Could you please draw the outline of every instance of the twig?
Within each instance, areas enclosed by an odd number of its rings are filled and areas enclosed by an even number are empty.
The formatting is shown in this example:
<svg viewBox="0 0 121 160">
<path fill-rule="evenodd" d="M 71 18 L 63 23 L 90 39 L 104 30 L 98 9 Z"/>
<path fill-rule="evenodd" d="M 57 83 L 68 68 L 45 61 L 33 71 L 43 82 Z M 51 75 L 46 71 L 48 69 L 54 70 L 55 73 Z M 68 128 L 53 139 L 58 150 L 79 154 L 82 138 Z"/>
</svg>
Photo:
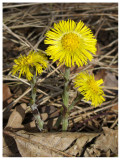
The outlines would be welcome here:
<svg viewBox="0 0 121 160">
<path fill-rule="evenodd" d="M 113 129 L 117 123 L 118 121 L 118 117 L 111 126 L 110 128 Z"/>
<path fill-rule="evenodd" d="M 31 6 L 36 5 L 41 4 L 39 3 L 24 3 L 26 4 L 22 3 L 24 4 L 11 5 L 3 6 L 3 9 L 16 8 L 21 7 L 30 6 L 33 5 Z"/>
<path fill-rule="evenodd" d="M 6 113 L 16 105 L 16 103 L 18 103 L 20 99 L 21 99 L 27 94 L 31 91 L 31 88 L 28 88 L 23 94 L 11 103 L 5 108 L 3 110 L 4 114 L 3 112 L 4 115 Z"/>
</svg>

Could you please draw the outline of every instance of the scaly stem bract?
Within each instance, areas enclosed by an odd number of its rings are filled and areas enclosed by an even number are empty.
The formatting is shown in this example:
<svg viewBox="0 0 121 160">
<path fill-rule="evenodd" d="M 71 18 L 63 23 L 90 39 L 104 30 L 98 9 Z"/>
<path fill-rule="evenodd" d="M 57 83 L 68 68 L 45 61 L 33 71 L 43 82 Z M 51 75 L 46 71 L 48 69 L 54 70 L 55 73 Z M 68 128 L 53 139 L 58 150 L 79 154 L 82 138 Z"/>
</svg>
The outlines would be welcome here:
<svg viewBox="0 0 121 160">
<path fill-rule="evenodd" d="M 32 98 L 31 103 L 31 108 L 35 119 L 37 124 L 37 126 L 40 131 L 43 129 L 43 121 L 41 119 L 39 111 L 36 104 L 36 85 L 35 87 L 36 83 L 36 75 L 35 73 L 31 82 L 31 86 L 32 90 L 31 95 Z"/>
<path fill-rule="evenodd" d="M 65 66 L 65 75 L 64 76 L 65 80 L 64 89 L 62 97 L 63 101 L 63 107 L 62 122 L 62 130 L 65 131 L 68 129 L 68 115 L 69 117 L 68 113 L 69 115 L 68 111 L 69 99 L 69 80 L 70 72 L 70 68 Z"/>
</svg>

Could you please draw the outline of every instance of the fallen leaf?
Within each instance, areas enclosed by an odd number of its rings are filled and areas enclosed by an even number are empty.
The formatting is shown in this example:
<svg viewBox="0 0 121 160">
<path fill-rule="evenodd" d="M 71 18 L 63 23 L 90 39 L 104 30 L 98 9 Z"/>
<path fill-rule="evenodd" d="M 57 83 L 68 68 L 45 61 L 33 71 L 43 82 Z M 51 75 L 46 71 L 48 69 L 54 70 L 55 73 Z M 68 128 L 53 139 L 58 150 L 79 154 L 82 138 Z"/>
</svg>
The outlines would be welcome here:
<svg viewBox="0 0 121 160">
<path fill-rule="evenodd" d="M 92 139 L 96 137 L 97 136 L 95 132 L 94 134 L 88 133 L 81 133 L 80 137 L 78 138 L 77 139 L 73 145 L 65 152 L 73 155 L 76 156 L 78 155 L 79 157 L 82 153 L 84 149 L 84 145 L 85 146 L 92 141 Z"/>
<path fill-rule="evenodd" d="M 105 156 L 111 155 L 110 154 L 109 150 L 111 150 L 112 153 L 115 154 L 116 157 L 118 154 L 118 130 L 114 130 L 107 127 L 103 127 L 103 131 L 100 135 L 100 136 L 96 138 L 95 143 L 90 146 L 90 147 L 85 150 L 84 156 L 89 157 L 90 157 L 90 155 L 94 157 L 95 157 L 95 153 L 97 153 L 97 151 L 100 151 L 100 155 L 101 155 L 101 152 L 105 152 Z M 99 154 L 97 155 L 98 157 L 99 155 Z"/>
<path fill-rule="evenodd" d="M 27 105 L 24 103 L 21 104 L 17 106 L 16 107 L 12 113 L 11 114 L 8 121 L 6 128 L 8 127 L 16 129 L 14 128 L 24 128 L 24 126 L 22 124 L 23 121 L 25 116 L 25 110 L 27 109 Z"/>
<path fill-rule="evenodd" d="M 48 116 L 48 114 L 47 113 L 43 113 L 42 112 L 41 117 L 43 121 L 47 120 Z"/>
<path fill-rule="evenodd" d="M 112 108 L 111 106 L 111 111 L 115 111 L 116 113 L 118 110 L 118 104 L 114 105 Z"/>
<path fill-rule="evenodd" d="M 21 156 L 17 148 L 15 140 L 11 137 L 6 135 L 3 135 L 3 157 L 21 157 Z"/>
<path fill-rule="evenodd" d="M 84 133 L 64 132 L 60 132 L 54 133 L 56 132 L 50 133 L 52 132 L 44 133 L 35 133 L 27 132 L 23 130 L 16 132 L 4 131 L 5 134 L 12 136 L 15 140 L 19 151 L 22 157 L 70 157 L 80 156 L 82 153 L 84 148 L 91 140 L 99 135 L 98 133 Z"/>
<path fill-rule="evenodd" d="M 95 80 L 104 79 L 106 75 L 106 70 L 104 69 L 100 69 L 102 70 L 97 71 L 95 75 Z"/>
<path fill-rule="evenodd" d="M 118 154 L 118 131 L 116 130 L 111 129 L 107 127 L 103 127 L 104 135 L 103 134 L 99 137 L 97 139 L 95 144 L 95 148 L 99 148 L 98 149 L 106 151 L 106 152 L 110 149 L 113 153 Z"/>
<path fill-rule="evenodd" d="M 9 103 L 10 104 L 12 101 L 12 96 L 9 86 L 7 84 L 3 84 L 3 108 L 7 107 Z"/>
<path fill-rule="evenodd" d="M 104 81 L 104 86 L 111 87 L 118 87 L 118 80 L 117 80 L 115 75 L 113 73 L 107 72 L 107 76 L 106 74 Z"/>
</svg>

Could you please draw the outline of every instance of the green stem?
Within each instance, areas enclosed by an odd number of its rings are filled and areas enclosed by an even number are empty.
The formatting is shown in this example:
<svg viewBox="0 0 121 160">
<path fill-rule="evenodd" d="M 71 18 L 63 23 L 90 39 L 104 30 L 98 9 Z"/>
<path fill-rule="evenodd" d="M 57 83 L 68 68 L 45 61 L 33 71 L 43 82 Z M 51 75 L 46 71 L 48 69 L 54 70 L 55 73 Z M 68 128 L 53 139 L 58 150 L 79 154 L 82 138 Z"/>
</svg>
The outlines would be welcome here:
<svg viewBox="0 0 121 160">
<path fill-rule="evenodd" d="M 70 68 L 65 66 L 65 75 L 64 76 L 65 80 L 64 89 L 62 97 L 64 106 L 63 107 L 62 122 L 62 130 L 65 131 L 68 129 L 68 115 L 69 117 L 68 113 L 69 115 L 68 111 L 69 97 L 69 80 L 70 72 Z"/>
<path fill-rule="evenodd" d="M 83 98 L 83 95 L 79 94 L 78 94 L 76 98 L 75 98 L 70 106 L 69 105 L 68 111 L 71 111 L 76 104 Z"/>
<path fill-rule="evenodd" d="M 36 75 L 35 73 L 31 82 L 31 86 L 32 90 L 31 95 L 32 98 L 31 103 L 31 107 L 33 114 L 34 117 L 36 121 L 38 129 L 41 131 L 43 128 L 43 121 L 41 119 L 39 111 L 35 102 L 36 102 Z"/>
<path fill-rule="evenodd" d="M 67 131 L 68 127 L 68 116 L 69 116 L 67 112 L 66 115 L 65 114 L 62 118 L 62 131 Z"/>
</svg>

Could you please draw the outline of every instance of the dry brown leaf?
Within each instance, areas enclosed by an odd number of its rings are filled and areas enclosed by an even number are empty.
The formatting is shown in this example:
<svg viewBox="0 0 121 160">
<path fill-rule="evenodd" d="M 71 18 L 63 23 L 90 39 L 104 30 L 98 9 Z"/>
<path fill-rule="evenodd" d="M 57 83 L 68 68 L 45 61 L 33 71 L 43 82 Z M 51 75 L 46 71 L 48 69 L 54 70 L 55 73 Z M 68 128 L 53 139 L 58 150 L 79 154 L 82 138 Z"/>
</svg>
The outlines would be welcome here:
<svg viewBox="0 0 121 160">
<path fill-rule="evenodd" d="M 8 131 L 4 131 L 4 133 L 6 133 L 14 138 L 17 144 L 18 149 L 22 157 L 69 157 L 76 156 L 76 155 L 80 156 L 83 151 L 84 147 L 94 138 L 98 136 L 100 134 L 94 133 L 78 133 L 70 132 L 46 133 L 34 133 L 26 132 L 23 130 L 24 131 L 19 131 L 15 133 L 12 133 Z"/>
<path fill-rule="evenodd" d="M 4 109 L 7 105 L 8 107 L 8 104 L 12 102 L 12 95 L 10 89 L 7 84 L 3 84 L 3 107 Z"/>
<path fill-rule="evenodd" d="M 35 120 L 31 121 L 30 123 L 24 124 L 24 129 L 27 131 L 32 131 L 30 130 L 38 131 L 38 129 L 37 129 Z"/>
<path fill-rule="evenodd" d="M 106 153 L 106 157 L 110 157 L 110 151 L 109 149 Z"/>
<path fill-rule="evenodd" d="M 118 87 L 118 80 L 117 80 L 115 75 L 113 73 L 107 72 L 107 76 L 106 74 L 104 81 L 104 86 L 113 87 Z"/>
<path fill-rule="evenodd" d="M 43 121 L 47 120 L 48 116 L 48 114 L 46 113 L 42 113 L 41 116 Z"/>
<path fill-rule="evenodd" d="M 32 129 L 36 130 L 36 124 L 34 119 L 32 122 L 31 122 L 24 125 L 22 125 L 22 123 L 25 117 L 25 112 L 27 108 L 27 105 L 24 103 L 21 104 L 17 106 L 16 107 L 13 112 L 12 112 L 10 116 L 7 124 L 6 127 L 7 128 L 19 129 L 22 128 L 28 131 L 28 130 L 32 130 Z M 48 114 L 46 113 L 42 113 L 41 116 L 43 121 L 44 121 L 48 118 Z"/>
<path fill-rule="evenodd" d="M 21 156 L 17 148 L 15 140 L 11 137 L 6 135 L 3 135 L 3 157 L 20 157 Z"/>
<path fill-rule="evenodd" d="M 27 109 L 27 105 L 24 103 L 21 104 L 17 106 L 16 107 L 10 116 L 7 124 L 6 129 L 8 127 L 16 129 L 14 128 L 24 128 L 24 126 L 22 124 L 23 121 L 25 116 L 25 110 Z"/>
<path fill-rule="evenodd" d="M 92 141 L 92 139 L 96 137 L 97 135 L 95 132 L 94 134 L 88 133 L 81 133 L 80 137 L 78 138 L 77 139 L 74 144 L 74 145 L 69 148 L 66 152 L 67 153 L 71 154 L 75 156 L 78 156 L 76 155 L 80 156 L 81 156 L 81 155 L 83 152 L 85 146 Z"/>
<path fill-rule="evenodd" d="M 109 150 L 111 150 L 111 152 L 115 154 L 116 157 L 118 154 L 118 130 L 114 130 L 107 127 L 104 127 L 103 129 L 104 133 L 103 133 L 96 139 L 95 144 L 92 144 L 90 148 L 87 148 L 84 155 L 87 157 L 90 157 L 90 155 L 94 157 L 95 157 L 95 153 L 98 151 L 96 150 L 100 151 L 100 155 L 101 155 L 101 152 L 105 152 L 106 157 L 107 155 L 111 155 L 109 153 Z M 98 157 L 99 155 L 99 154 L 97 155 Z"/>
<path fill-rule="evenodd" d="M 99 148 L 98 149 L 106 151 L 106 152 L 110 149 L 113 153 L 118 154 L 118 131 L 116 130 L 111 129 L 107 127 L 105 127 L 103 128 L 104 134 L 103 136 L 103 134 L 99 137 L 97 139 L 95 144 L 95 148 Z"/>
<path fill-rule="evenodd" d="M 95 80 L 104 79 L 106 75 L 106 70 L 104 69 L 99 70 L 97 73 L 96 71 Z"/>
<path fill-rule="evenodd" d="M 112 108 L 111 106 L 111 111 L 116 111 L 117 113 L 118 109 L 118 104 L 114 105 Z"/>
</svg>

